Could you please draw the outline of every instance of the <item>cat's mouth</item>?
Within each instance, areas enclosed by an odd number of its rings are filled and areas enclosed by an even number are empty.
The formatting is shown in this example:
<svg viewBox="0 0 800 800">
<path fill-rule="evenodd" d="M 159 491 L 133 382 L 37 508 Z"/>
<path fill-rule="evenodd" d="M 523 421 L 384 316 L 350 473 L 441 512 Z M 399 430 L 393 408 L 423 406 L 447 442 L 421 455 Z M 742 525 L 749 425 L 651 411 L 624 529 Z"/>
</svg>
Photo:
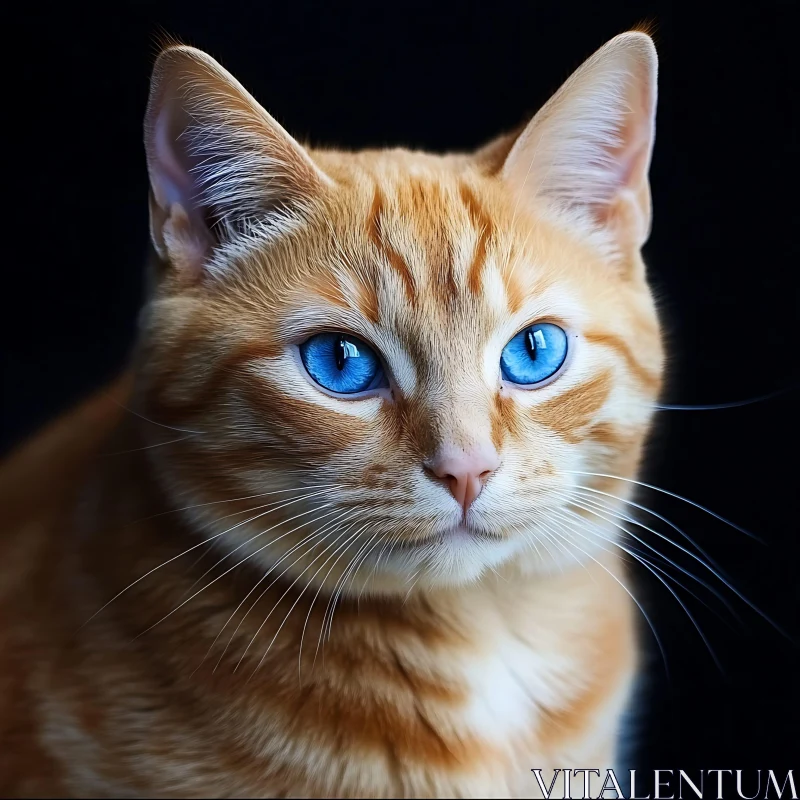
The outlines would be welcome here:
<svg viewBox="0 0 800 800">
<path fill-rule="evenodd" d="M 466 524 L 459 524 L 445 530 L 411 540 L 399 542 L 392 548 L 399 551 L 417 549 L 440 545 L 447 545 L 456 546 L 461 543 L 465 545 L 474 544 L 478 542 L 497 543 L 503 541 L 503 537 L 499 534 L 475 528 Z"/>
</svg>

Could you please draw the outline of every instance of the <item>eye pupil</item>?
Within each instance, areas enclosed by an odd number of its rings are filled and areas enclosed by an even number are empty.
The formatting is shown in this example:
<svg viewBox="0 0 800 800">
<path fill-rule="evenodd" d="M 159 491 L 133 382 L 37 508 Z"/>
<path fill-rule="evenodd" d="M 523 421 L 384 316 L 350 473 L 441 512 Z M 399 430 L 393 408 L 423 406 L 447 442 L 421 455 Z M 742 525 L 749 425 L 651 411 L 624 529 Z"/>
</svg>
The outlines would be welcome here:
<svg viewBox="0 0 800 800">
<path fill-rule="evenodd" d="M 528 330 L 526 337 L 526 347 L 528 354 L 530 358 L 535 360 L 536 357 L 537 343 L 532 330 Z"/>
<path fill-rule="evenodd" d="M 335 361 L 338 371 L 343 371 L 347 357 L 346 346 L 346 342 L 343 337 L 339 337 L 336 342 L 334 347 Z"/>
<path fill-rule="evenodd" d="M 346 360 L 349 358 L 356 358 L 360 356 L 359 350 L 355 343 L 341 335 L 336 341 L 334 347 L 334 355 L 336 366 L 339 371 L 344 371 Z"/>
</svg>

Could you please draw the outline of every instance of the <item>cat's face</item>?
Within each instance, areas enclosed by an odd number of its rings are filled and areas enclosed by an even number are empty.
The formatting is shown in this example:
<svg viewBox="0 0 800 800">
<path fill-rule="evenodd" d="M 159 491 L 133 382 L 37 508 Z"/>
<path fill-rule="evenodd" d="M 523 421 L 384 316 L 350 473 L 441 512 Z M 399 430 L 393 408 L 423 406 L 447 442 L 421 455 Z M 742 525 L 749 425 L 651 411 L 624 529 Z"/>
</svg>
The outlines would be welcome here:
<svg viewBox="0 0 800 800">
<path fill-rule="evenodd" d="M 436 156 L 397 150 L 355 154 L 302 150 L 213 61 L 184 47 L 165 52 L 157 67 L 148 120 L 154 242 L 166 265 L 147 315 L 140 358 L 139 402 L 150 418 L 193 433 L 149 452 L 166 488 L 221 549 L 231 566 L 245 558 L 276 578 L 387 591 L 462 583 L 504 566 L 547 571 L 606 547 L 614 529 L 585 531 L 571 501 L 576 485 L 621 494 L 619 487 L 585 473 L 633 476 L 660 384 L 662 354 L 658 323 L 638 251 L 650 227 L 647 180 L 655 96 L 653 46 L 643 34 L 632 34 L 607 44 L 517 138 L 509 137 L 471 156 Z"/>
</svg>

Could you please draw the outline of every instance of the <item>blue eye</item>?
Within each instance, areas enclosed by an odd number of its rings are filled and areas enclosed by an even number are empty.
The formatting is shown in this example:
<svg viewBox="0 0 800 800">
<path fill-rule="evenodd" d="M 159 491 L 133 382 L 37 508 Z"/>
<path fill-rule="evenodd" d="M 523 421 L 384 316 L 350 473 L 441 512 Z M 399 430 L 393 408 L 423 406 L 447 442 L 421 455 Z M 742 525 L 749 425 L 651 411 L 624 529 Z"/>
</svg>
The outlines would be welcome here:
<svg viewBox="0 0 800 800">
<path fill-rule="evenodd" d="M 555 374 L 563 364 L 567 356 L 568 344 L 567 334 L 559 326 L 549 323 L 539 323 L 522 330 L 510 340 L 502 352 L 500 361 L 503 377 L 510 382 L 522 385 L 531 385 L 540 383 Z"/>
<path fill-rule="evenodd" d="M 381 386 L 383 375 L 379 358 L 373 350 L 363 342 L 348 334 L 340 333 L 322 333 L 313 336 L 299 345 L 300 355 L 306 370 L 314 381 L 324 388 L 337 393 L 350 394 L 361 392 Z"/>
</svg>

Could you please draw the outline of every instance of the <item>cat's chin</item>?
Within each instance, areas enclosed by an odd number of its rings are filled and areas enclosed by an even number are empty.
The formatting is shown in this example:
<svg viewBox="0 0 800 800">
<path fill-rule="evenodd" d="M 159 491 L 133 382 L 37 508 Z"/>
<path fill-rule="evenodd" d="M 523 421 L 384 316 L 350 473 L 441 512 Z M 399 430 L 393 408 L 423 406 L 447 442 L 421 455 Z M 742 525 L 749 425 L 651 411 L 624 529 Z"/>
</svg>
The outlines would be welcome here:
<svg viewBox="0 0 800 800">
<path fill-rule="evenodd" d="M 412 539 L 395 545 L 394 549 L 399 552 L 407 552 L 420 551 L 431 552 L 432 548 L 443 547 L 468 547 L 481 542 L 489 543 L 494 542 L 498 543 L 502 542 L 504 537 L 498 533 L 489 532 L 464 524 L 458 524 L 453 526 L 417 539 Z"/>
<path fill-rule="evenodd" d="M 447 530 L 440 535 L 441 540 L 452 545 L 458 545 L 459 543 L 467 545 L 477 542 L 492 542 L 499 543 L 503 541 L 504 537 L 498 533 L 491 532 L 478 529 L 469 525 L 459 524 Z"/>
<path fill-rule="evenodd" d="M 516 530 L 511 536 L 506 532 L 488 530 L 467 524 L 456 524 L 418 538 L 394 545 L 389 553 L 385 551 L 364 563 L 364 574 L 369 576 L 364 587 L 366 593 L 407 596 L 415 592 L 456 589 L 500 576 L 506 579 L 518 577 L 528 581 L 535 576 L 550 576 L 580 566 L 583 560 L 565 548 L 548 547 L 548 541 L 539 539 L 532 530 L 527 537 Z M 586 542 L 583 553 L 586 561 L 594 560 L 592 543 Z M 605 549 L 598 546 L 598 555 Z M 353 583 L 361 586 L 357 578 Z M 534 544 L 538 538 L 540 546 Z"/>
<path fill-rule="evenodd" d="M 408 541 L 394 547 L 390 556 L 384 555 L 379 561 L 379 575 L 373 574 L 373 586 L 380 592 L 413 591 L 412 584 L 415 590 L 450 588 L 473 583 L 492 570 L 514 558 L 519 552 L 519 544 L 500 535 L 466 525 L 459 524 L 419 539 Z"/>
</svg>

